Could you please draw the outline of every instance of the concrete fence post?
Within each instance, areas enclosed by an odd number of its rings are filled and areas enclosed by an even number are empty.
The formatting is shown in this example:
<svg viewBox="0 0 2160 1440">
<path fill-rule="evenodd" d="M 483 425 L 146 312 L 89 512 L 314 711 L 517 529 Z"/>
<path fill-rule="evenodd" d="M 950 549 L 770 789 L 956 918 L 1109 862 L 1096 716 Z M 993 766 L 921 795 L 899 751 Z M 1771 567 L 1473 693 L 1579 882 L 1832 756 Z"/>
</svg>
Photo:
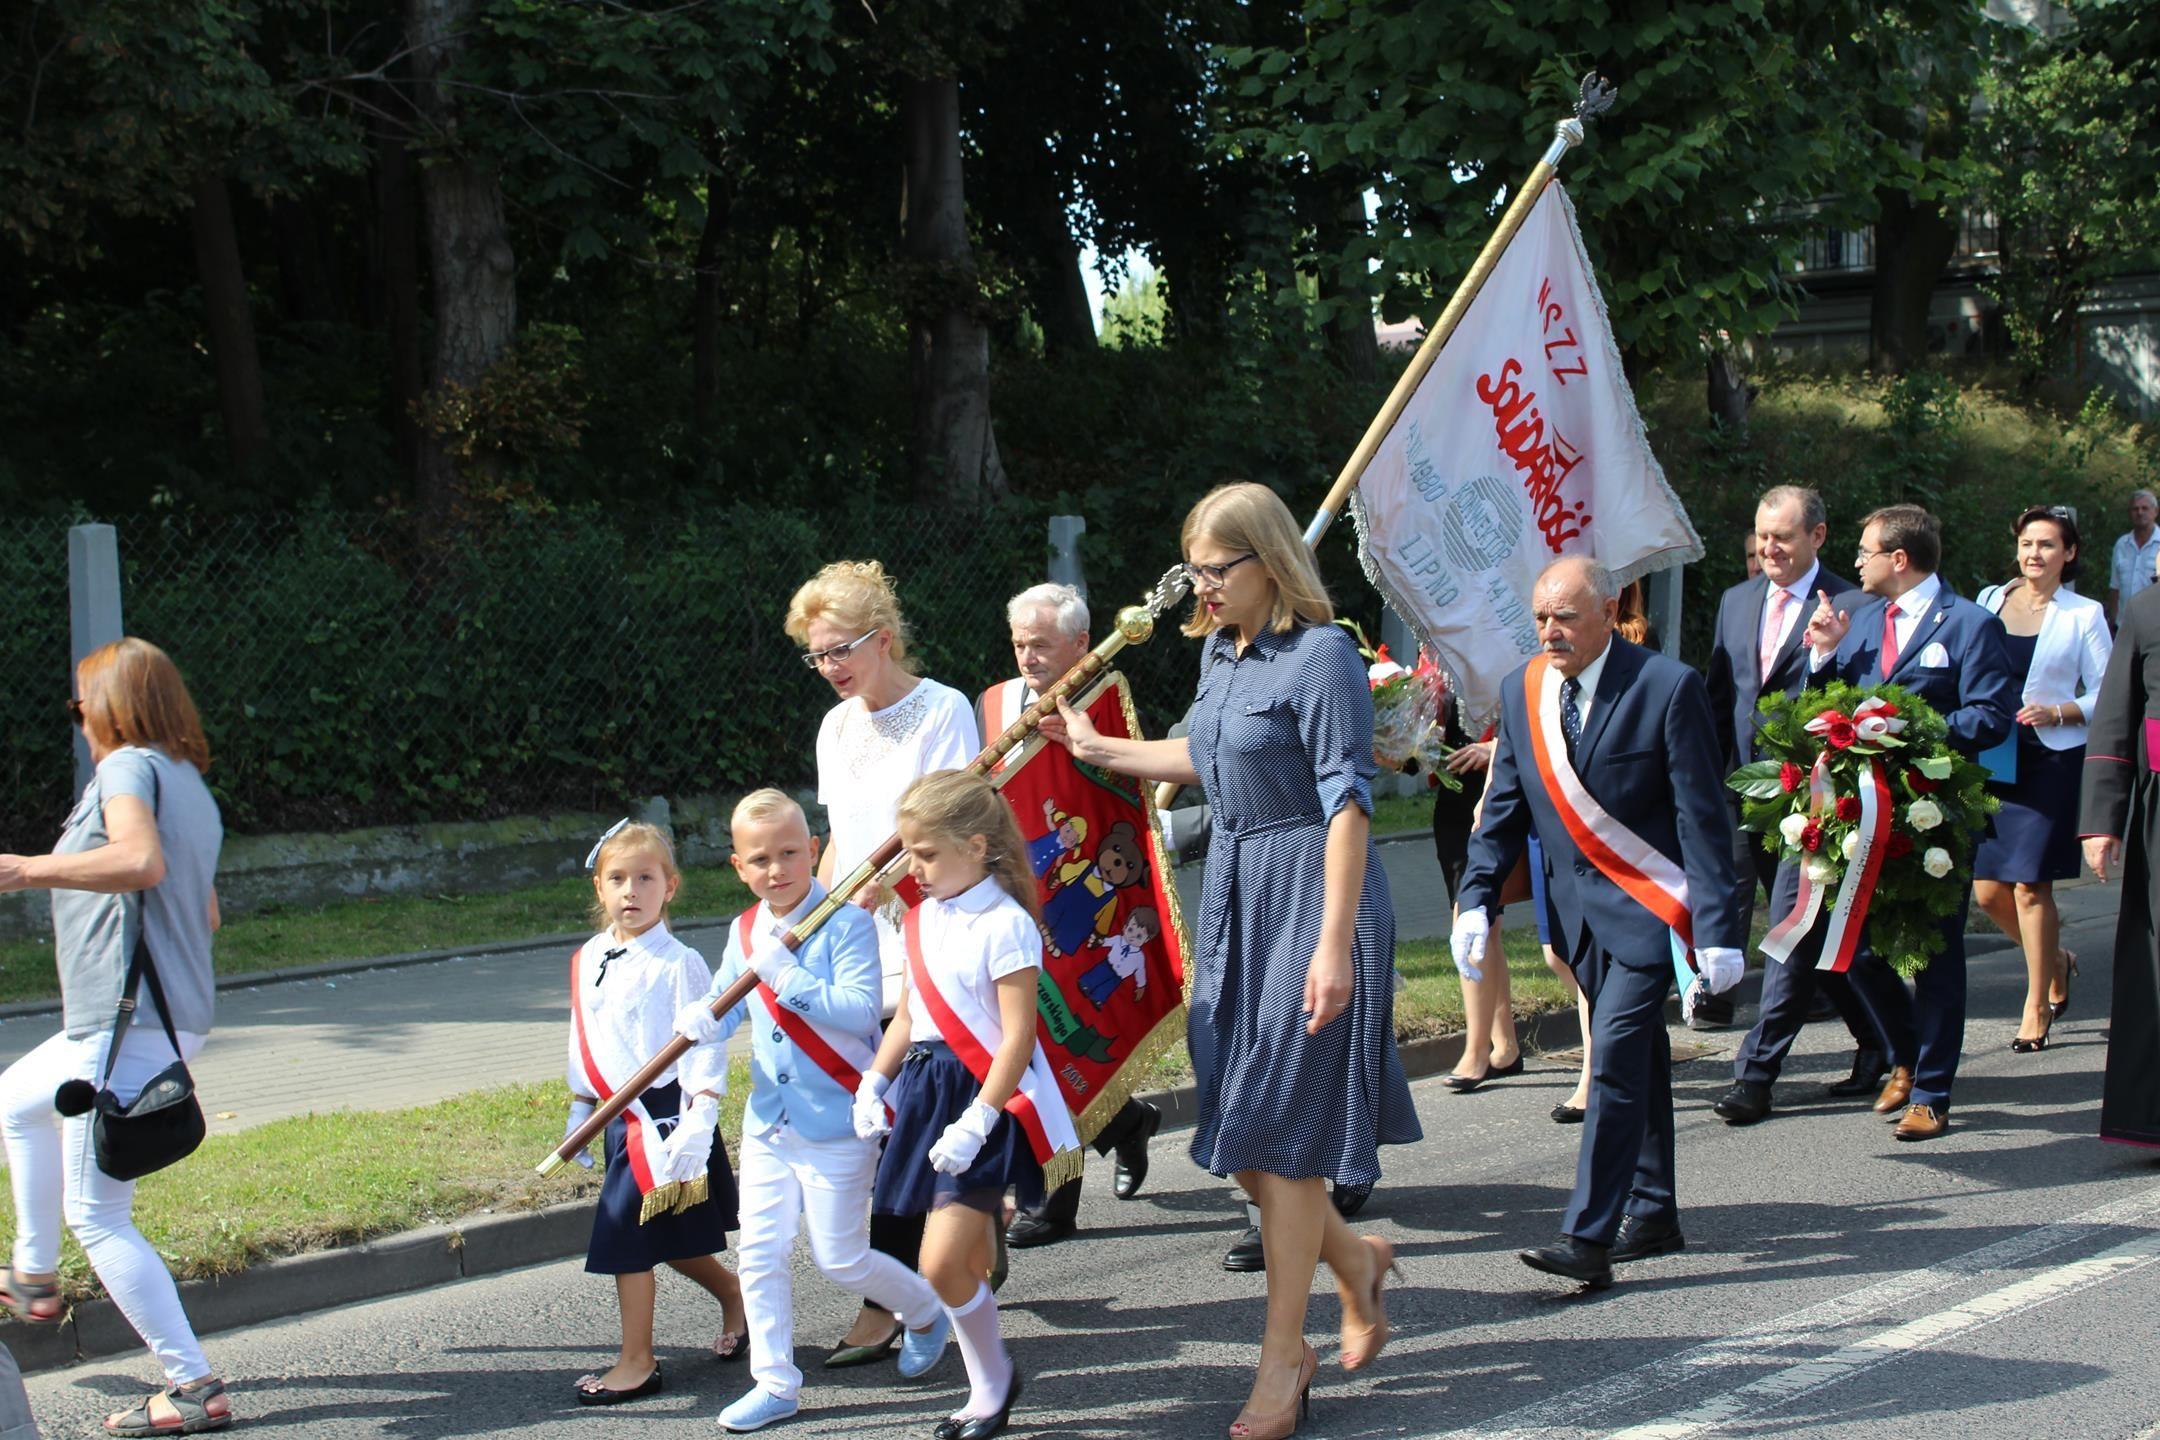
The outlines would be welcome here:
<svg viewBox="0 0 2160 1440">
<path fill-rule="evenodd" d="M 115 529 L 106 523 L 70 526 L 68 537 L 71 638 L 70 693 L 76 668 L 87 654 L 123 637 L 121 581 Z M 75 792 L 79 798 L 94 771 L 86 741 L 78 729 L 74 736 Z"/>
<path fill-rule="evenodd" d="M 1074 515 L 1052 515 L 1048 521 L 1049 551 L 1048 578 L 1051 582 L 1071 585 L 1086 599 L 1088 591 L 1079 545 L 1080 538 L 1086 531 L 1085 517 Z"/>
<path fill-rule="evenodd" d="M 1675 566 L 1654 573 L 1646 579 L 1644 599 L 1647 617 L 1658 634 L 1662 653 L 1669 657 L 1678 658 L 1682 615 L 1683 567 Z"/>
</svg>

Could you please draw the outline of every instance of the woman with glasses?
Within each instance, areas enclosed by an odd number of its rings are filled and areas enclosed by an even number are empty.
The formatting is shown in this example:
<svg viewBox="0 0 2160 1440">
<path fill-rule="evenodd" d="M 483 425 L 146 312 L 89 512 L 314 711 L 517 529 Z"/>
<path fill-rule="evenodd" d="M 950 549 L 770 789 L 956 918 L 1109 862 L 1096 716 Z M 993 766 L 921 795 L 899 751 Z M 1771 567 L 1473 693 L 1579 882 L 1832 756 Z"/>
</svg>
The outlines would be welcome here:
<svg viewBox="0 0 2160 1440">
<path fill-rule="evenodd" d="M 1269 1295 L 1258 1372 L 1230 1433 L 1232 1440 L 1287 1436 L 1294 1430 L 1318 1361 L 1303 1332 L 1315 1264 L 1327 1262 L 1343 1301 L 1339 1358 L 1348 1371 L 1369 1367 L 1389 1337 L 1382 1285 L 1394 1258 L 1389 1241 L 1354 1233 L 1330 1203 L 1326 1185 L 1371 1186 L 1380 1176 L 1377 1147 L 1422 1138 L 1395 1048 L 1392 1006 L 1393 912 L 1386 880 L 1370 839 L 1373 711 L 1365 671 L 1350 635 L 1332 623 L 1332 606 L 1290 512 L 1265 486 L 1235 483 L 1208 493 L 1188 515 L 1180 539 L 1197 600 L 1185 633 L 1204 639 L 1201 673 L 1185 740 L 1107 740 L 1068 705 L 1042 729 L 1081 760 L 1141 779 L 1202 785 L 1214 817 L 1193 966 L 1188 1035 L 1199 1109 L 1191 1156 L 1214 1175 L 1232 1175 L 1259 1207 Z"/>
<path fill-rule="evenodd" d="M 2001 807 L 1974 857 L 1974 900 L 2024 952 L 2029 989 L 2012 1049 L 2023 1054 L 2045 1049 L 2052 1020 L 2067 1011 L 2074 955 L 2060 949 L 2060 921 L 2052 893 L 2053 882 L 2075 878 L 2080 866 L 2077 811 L 2089 706 L 2105 672 L 2113 645 L 2103 605 L 2068 588 L 2079 572 L 2079 533 L 2072 513 L 2064 507 L 2031 507 L 2015 521 L 2017 578 L 1982 590 L 1975 601 L 2002 619 L 2010 668 L 2023 687 L 2012 738 L 1980 758 L 1993 763 Z"/>
<path fill-rule="evenodd" d="M 981 749 L 972 704 L 961 692 L 909 669 L 908 632 L 893 583 L 878 561 L 829 563 L 794 593 L 784 622 L 786 634 L 806 649 L 802 660 L 830 685 L 839 701 L 823 716 L 816 743 L 818 800 L 825 808 L 830 832 L 817 866 L 817 879 L 827 887 L 855 870 L 896 828 L 900 797 L 915 780 L 932 771 L 965 767 Z M 892 1354 L 904 1327 L 892 1314 L 866 1299 L 855 1323 L 826 1362 L 828 1369 L 872 1363 Z M 903 940 L 877 886 L 866 886 L 855 899 L 877 922 L 883 974 L 883 1013 L 889 1020 L 896 1006 L 905 962 Z M 915 1269 L 922 1235 L 922 1217 L 872 1216 L 872 1246 Z"/>
<path fill-rule="evenodd" d="M 113 1436 L 192 1433 L 229 1427 L 231 1406 L 184 1312 L 168 1267 L 131 1221 L 135 1184 L 106 1176 L 93 1160 L 90 1116 L 60 1117 L 54 1093 L 65 1082 L 102 1083 L 128 1104 L 157 1073 L 197 1054 L 213 1024 L 212 935 L 218 924 L 214 877 L 222 842 L 221 812 L 202 778 L 211 758 L 195 705 L 170 657 L 149 642 L 125 637 L 82 658 L 68 707 L 95 763 L 94 775 L 66 820 L 53 853 L 34 857 L 0 854 L 0 891 L 51 890 L 56 958 L 63 997 L 63 1029 L 0 1073 L 0 1125 L 17 1211 L 12 1268 L 0 1271 L 0 1303 L 30 1324 L 57 1324 L 66 1308 L 56 1284 L 63 1218 L 115 1304 L 156 1356 L 167 1387 L 104 1421 Z M 115 1010 L 137 947 L 145 948 L 158 985 L 138 984 L 132 1022 L 104 1080 Z"/>
</svg>

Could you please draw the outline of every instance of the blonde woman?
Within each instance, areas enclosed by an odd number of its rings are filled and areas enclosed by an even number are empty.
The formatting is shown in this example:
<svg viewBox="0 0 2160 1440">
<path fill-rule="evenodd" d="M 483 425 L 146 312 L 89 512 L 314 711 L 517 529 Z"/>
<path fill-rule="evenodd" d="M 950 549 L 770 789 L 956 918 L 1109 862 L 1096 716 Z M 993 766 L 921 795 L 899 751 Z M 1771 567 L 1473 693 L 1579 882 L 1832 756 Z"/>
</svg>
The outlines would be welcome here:
<svg viewBox="0 0 2160 1440">
<path fill-rule="evenodd" d="M 916 780 L 933 771 L 965 767 L 981 748 L 973 708 L 964 693 L 916 674 L 909 664 L 909 633 L 894 585 L 879 561 L 840 561 L 827 565 L 794 593 L 785 620 L 785 632 L 806 650 L 802 660 L 830 685 L 838 700 L 822 719 L 816 744 L 818 799 L 825 809 L 830 833 L 818 863 L 817 878 L 829 887 L 854 869 L 896 829 L 901 796 Z M 883 1360 L 898 1345 L 904 1326 L 888 1312 L 867 1299 L 855 1323 L 825 1364 L 841 1368 Z M 881 1014 L 891 1017 L 901 992 L 905 948 L 890 916 L 880 913 L 876 887 L 866 887 L 856 900 L 876 918 L 883 978 Z M 920 1217 L 876 1216 L 871 1225 L 872 1246 L 915 1269 L 922 1233 Z"/>
<path fill-rule="evenodd" d="M 1215 818 L 1196 945 L 1188 1034 L 1200 1109 L 1191 1156 L 1215 1175 L 1233 1175 L 1260 1209 L 1269 1297 L 1258 1371 L 1229 1436 L 1241 1440 L 1293 1433 L 1318 1362 L 1303 1333 L 1315 1264 L 1328 1263 L 1342 1298 L 1341 1363 L 1351 1371 L 1370 1366 L 1389 1336 L 1382 1284 L 1394 1258 L 1387 1240 L 1355 1234 L 1330 1204 L 1326 1185 L 1369 1186 L 1379 1178 L 1377 1146 L 1422 1138 L 1394 1043 L 1392 1007 L 1393 914 L 1387 883 L 1371 843 L 1372 709 L 1364 670 L 1350 636 L 1332 623 L 1333 609 L 1291 515 L 1271 490 L 1248 482 L 1212 490 L 1188 515 L 1180 540 L 1197 601 L 1185 633 L 1203 639 L 1203 664 L 1186 740 L 1108 740 L 1068 706 L 1042 728 L 1081 759 L 1139 778 L 1202 785 Z"/>
</svg>

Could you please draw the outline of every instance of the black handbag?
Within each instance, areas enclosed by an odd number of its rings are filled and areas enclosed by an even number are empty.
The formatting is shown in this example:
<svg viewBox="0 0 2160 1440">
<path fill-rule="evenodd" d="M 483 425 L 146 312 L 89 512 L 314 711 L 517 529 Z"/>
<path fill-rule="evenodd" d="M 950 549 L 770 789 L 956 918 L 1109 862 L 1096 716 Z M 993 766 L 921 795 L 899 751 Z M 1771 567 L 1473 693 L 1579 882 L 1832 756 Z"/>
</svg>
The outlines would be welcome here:
<svg viewBox="0 0 2160 1440">
<path fill-rule="evenodd" d="M 139 978 L 147 981 L 165 1033 L 176 1057 L 181 1053 L 145 935 L 139 937 L 121 993 L 103 1074 L 90 1107 L 95 1159 L 100 1169 L 116 1180 L 131 1181 L 172 1165 L 195 1151 L 206 1136 L 206 1124 L 187 1065 L 179 1058 L 151 1078 L 132 1102 L 123 1106 L 108 1086 L 119 1049 L 130 1027 Z"/>
</svg>

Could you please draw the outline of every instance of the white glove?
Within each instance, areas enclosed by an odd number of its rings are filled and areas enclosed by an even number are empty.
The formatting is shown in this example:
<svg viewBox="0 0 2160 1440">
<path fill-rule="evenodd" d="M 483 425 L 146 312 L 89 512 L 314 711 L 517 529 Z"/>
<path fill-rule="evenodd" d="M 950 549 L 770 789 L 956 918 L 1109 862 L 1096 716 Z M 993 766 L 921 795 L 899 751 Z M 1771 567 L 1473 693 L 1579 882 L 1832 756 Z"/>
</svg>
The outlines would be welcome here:
<svg viewBox="0 0 2160 1440">
<path fill-rule="evenodd" d="M 572 1098 L 564 1135 L 566 1141 L 595 1113 L 596 1107 L 592 1101 L 579 1098 Z M 574 1155 L 575 1162 L 588 1170 L 594 1167 L 589 1144 Z"/>
<path fill-rule="evenodd" d="M 975 1161 L 1002 1112 L 978 1099 L 971 1102 L 967 1110 L 948 1126 L 929 1152 L 929 1160 L 935 1170 L 950 1175 L 962 1175 Z"/>
<path fill-rule="evenodd" d="M 660 1180 L 687 1183 L 706 1173 L 713 1149 L 719 1113 L 718 1100 L 711 1095 L 700 1093 L 693 1099 L 689 1108 L 683 1112 L 663 1148 Z"/>
<path fill-rule="evenodd" d="M 777 993 L 787 973 L 795 964 L 792 953 L 775 939 L 756 949 L 750 956 L 749 967 L 757 974 L 761 981 Z"/>
<path fill-rule="evenodd" d="M 1745 966 L 1743 953 L 1737 949 L 1712 948 L 1698 950 L 1695 955 L 1701 980 L 1711 994 L 1722 994 L 1736 986 L 1743 977 Z"/>
<path fill-rule="evenodd" d="M 674 1032 L 698 1045 L 711 1043 L 718 1035 L 721 1022 L 710 1010 L 711 996 L 687 1003 L 677 1013 L 672 1023 Z"/>
<path fill-rule="evenodd" d="M 853 1128 L 859 1139 L 873 1140 L 889 1133 L 891 1128 L 882 1097 L 891 1083 L 886 1077 L 874 1071 L 865 1071 L 862 1076 L 852 1106 Z"/>
<path fill-rule="evenodd" d="M 1485 956 L 1490 927 L 1487 914 L 1478 908 L 1458 913 L 1450 939 L 1450 950 L 1453 963 L 1462 977 L 1473 982 L 1483 980 L 1482 966 Z"/>
</svg>

